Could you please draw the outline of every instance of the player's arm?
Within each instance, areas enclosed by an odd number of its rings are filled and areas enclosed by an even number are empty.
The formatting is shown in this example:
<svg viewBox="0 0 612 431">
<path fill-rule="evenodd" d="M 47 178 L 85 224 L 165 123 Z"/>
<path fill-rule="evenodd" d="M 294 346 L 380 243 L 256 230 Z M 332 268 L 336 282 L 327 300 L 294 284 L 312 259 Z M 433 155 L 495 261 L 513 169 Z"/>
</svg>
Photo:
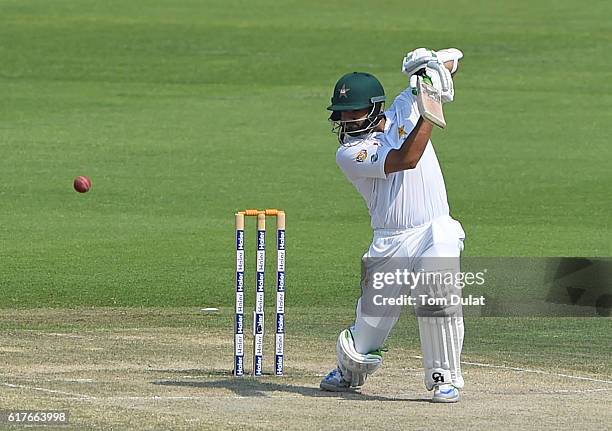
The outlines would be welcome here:
<svg viewBox="0 0 612 431">
<path fill-rule="evenodd" d="M 386 174 L 404 170 L 413 169 L 416 167 L 430 139 L 433 128 L 433 124 L 425 120 L 421 117 L 414 128 L 405 140 L 399 149 L 390 150 L 385 160 L 384 170 Z"/>
<path fill-rule="evenodd" d="M 384 167 L 385 174 L 389 174 L 395 172 L 405 170 L 414 169 L 417 165 L 424 152 L 431 137 L 433 128 L 433 124 L 422 117 L 420 117 L 416 125 L 399 149 L 391 150 L 386 157 Z M 445 49 L 437 53 L 444 61 L 444 67 L 452 74 L 457 72 L 459 65 L 459 60 L 463 57 L 463 53 L 455 48 Z M 416 59 L 410 52 L 404 60 L 403 69 L 405 73 L 410 74 L 412 69 L 417 70 L 419 67 L 419 61 L 424 61 L 428 59 L 426 51 L 423 55 L 424 60 Z"/>
</svg>

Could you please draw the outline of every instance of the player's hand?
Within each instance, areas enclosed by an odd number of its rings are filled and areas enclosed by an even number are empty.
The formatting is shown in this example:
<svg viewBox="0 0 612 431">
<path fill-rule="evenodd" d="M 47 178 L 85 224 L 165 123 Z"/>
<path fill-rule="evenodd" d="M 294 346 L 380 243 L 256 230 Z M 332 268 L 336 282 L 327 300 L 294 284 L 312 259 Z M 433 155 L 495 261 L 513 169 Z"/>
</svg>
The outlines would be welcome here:
<svg viewBox="0 0 612 431">
<path fill-rule="evenodd" d="M 434 87 L 440 91 L 441 99 L 442 103 L 448 103 L 454 101 L 454 86 L 452 77 L 450 72 L 441 61 L 437 60 L 427 62 L 426 69 L 426 73 L 430 78 Z"/>
<path fill-rule="evenodd" d="M 438 60 L 443 63 L 446 63 L 452 60 L 453 64 L 451 71 L 451 75 L 457 71 L 459 59 L 463 58 L 463 52 L 456 48 L 448 48 L 446 49 L 440 50 L 436 52 Z"/>
<path fill-rule="evenodd" d="M 402 72 L 409 77 L 413 75 L 417 72 L 425 68 L 428 62 L 436 60 L 436 53 L 432 50 L 424 48 L 419 48 L 407 53 L 403 60 L 402 65 Z"/>
</svg>

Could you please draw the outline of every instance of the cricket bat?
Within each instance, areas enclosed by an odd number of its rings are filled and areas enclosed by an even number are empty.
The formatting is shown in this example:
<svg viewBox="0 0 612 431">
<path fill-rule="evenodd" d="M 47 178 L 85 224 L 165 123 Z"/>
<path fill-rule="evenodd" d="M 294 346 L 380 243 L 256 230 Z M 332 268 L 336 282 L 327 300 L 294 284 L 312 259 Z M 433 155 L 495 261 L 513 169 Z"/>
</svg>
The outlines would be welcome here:
<svg viewBox="0 0 612 431">
<path fill-rule="evenodd" d="M 446 122 L 444 116 L 440 92 L 435 87 L 424 81 L 423 77 L 419 75 L 417 78 L 417 103 L 420 114 L 427 120 L 441 128 L 446 128 Z"/>
</svg>

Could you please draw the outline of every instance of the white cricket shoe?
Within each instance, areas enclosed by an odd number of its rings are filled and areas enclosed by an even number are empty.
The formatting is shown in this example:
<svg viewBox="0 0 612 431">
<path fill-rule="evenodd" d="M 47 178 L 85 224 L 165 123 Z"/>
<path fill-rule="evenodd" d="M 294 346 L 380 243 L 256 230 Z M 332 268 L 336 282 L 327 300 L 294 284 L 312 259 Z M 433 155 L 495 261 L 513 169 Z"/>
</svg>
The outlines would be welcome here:
<svg viewBox="0 0 612 431">
<path fill-rule="evenodd" d="M 460 394 L 457 388 L 450 384 L 445 384 L 441 385 L 437 385 L 434 389 L 434 394 L 431 402 L 438 403 L 454 403 L 458 402 L 460 398 Z"/>
<path fill-rule="evenodd" d="M 336 368 L 330 372 L 321 380 L 320 387 L 322 390 L 336 392 L 343 392 L 350 391 L 353 389 L 348 381 L 345 380 L 342 373 L 339 368 Z"/>
</svg>

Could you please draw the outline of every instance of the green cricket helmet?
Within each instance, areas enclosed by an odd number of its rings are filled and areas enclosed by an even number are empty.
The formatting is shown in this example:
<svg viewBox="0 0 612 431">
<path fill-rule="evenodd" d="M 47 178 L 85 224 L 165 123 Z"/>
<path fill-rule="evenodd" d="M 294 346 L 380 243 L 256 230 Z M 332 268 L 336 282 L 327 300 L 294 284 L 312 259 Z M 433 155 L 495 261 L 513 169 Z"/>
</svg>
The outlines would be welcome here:
<svg viewBox="0 0 612 431">
<path fill-rule="evenodd" d="M 346 135 L 356 136 L 373 131 L 384 117 L 383 108 L 386 99 L 383 86 L 378 79 L 369 73 L 359 72 L 352 72 L 341 77 L 336 83 L 331 100 L 331 105 L 326 108 L 332 112 L 329 119 L 333 124 L 332 132 L 337 133 L 341 144 Z M 365 110 L 370 110 L 366 117 L 355 120 L 341 121 L 341 112 Z"/>
</svg>

